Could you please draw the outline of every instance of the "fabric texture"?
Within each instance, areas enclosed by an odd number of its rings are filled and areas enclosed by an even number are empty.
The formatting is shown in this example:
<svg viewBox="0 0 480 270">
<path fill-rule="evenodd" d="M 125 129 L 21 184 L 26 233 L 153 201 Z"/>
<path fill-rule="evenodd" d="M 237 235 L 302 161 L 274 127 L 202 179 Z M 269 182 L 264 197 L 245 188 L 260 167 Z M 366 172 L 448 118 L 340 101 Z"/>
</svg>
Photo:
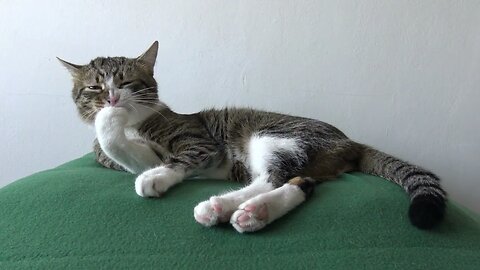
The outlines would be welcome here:
<svg viewBox="0 0 480 270">
<path fill-rule="evenodd" d="M 52 169 L 29 176 L 0 189 L 0 269 L 170 269 L 174 268 L 187 269 L 443 269 L 480 269 L 480 223 L 477 217 L 453 203 L 449 203 L 445 221 L 432 231 L 421 231 L 410 224 L 407 215 L 408 197 L 401 188 L 380 178 L 359 173 L 345 174 L 339 179 L 318 185 L 311 199 L 287 215 L 257 233 L 239 234 L 228 224 L 205 229 L 193 219 L 193 209 L 196 204 L 220 192 L 241 186 L 237 183 L 215 180 L 188 180 L 168 191 L 161 199 L 147 199 L 137 196 L 134 190 L 134 175 L 103 168 L 96 164 L 91 153 L 81 158 Z"/>
</svg>

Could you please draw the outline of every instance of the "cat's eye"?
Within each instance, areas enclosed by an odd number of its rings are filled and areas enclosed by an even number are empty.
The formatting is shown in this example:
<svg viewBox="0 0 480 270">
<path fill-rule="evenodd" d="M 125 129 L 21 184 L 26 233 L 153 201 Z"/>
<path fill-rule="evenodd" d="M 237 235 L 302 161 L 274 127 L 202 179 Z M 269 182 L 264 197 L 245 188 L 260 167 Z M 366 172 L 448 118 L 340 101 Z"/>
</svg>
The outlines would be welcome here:
<svg viewBox="0 0 480 270">
<path fill-rule="evenodd" d="M 124 88 L 129 85 L 135 82 L 136 81 L 128 81 L 121 83 L 119 86 L 119 88 Z"/>
<path fill-rule="evenodd" d="M 94 86 L 88 86 L 84 89 L 88 92 L 92 92 L 99 93 L 102 91 L 102 87 L 97 85 L 92 85 Z"/>
</svg>

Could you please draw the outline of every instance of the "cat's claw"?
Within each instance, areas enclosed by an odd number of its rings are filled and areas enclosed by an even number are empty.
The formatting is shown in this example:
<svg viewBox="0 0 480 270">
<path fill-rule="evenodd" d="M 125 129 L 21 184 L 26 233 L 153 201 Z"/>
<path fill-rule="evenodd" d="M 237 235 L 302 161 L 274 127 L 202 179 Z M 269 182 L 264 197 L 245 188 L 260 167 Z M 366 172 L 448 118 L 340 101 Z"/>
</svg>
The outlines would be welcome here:
<svg viewBox="0 0 480 270">
<path fill-rule="evenodd" d="M 229 220 L 231 215 L 233 211 L 229 210 L 228 203 L 224 200 L 218 197 L 212 197 L 208 200 L 200 203 L 194 208 L 194 216 L 196 221 L 201 224 L 208 227 L 215 225 L 219 223 L 226 222 Z"/>
<path fill-rule="evenodd" d="M 247 232 L 252 232 L 257 231 L 261 229 L 267 225 L 268 221 L 268 208 L 265 203 L 257 205 L 255 204 L 243 203 L 245 204 L 240 205 L 239 210 L 235 211 L 231 217 L 230 222 L 235 229 L 240 233 Z"/>
</svg>

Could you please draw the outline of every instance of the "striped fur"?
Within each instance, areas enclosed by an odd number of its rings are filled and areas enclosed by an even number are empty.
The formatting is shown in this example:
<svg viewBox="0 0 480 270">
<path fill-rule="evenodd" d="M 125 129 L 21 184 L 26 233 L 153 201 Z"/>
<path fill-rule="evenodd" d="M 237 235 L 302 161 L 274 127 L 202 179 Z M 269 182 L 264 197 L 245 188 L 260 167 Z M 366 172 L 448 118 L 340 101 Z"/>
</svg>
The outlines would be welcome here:
<svg viewBox="0 0 480 270">
<path fill-rule="evenodd" d="M 365 145 L 362 158 L 360 161 L 358 169 L 363 172 L 383 177 L 401 186 L 410 195 L 411 205 L 409 211 L 409 216 L 412 223 L 417 227 L 427 229 L 432 227 L 443 219 L 445 209 L 446 193 L 440 185 L 440 180 L 438 176 L 420 167 L 412 165 L 408 163 L 372 148 Z"/>
<path fill-rule="evenodd" d="M 212 109 L 188 115 L 175 113 L 158 99 L 157 85 L 153 75 L 153 66 L 156 54 L 156 47 L 155 52 L 151 49 L 139 58 L 131 59 L 123 57 L 105 58 L 101 56 L 85 66 L 75 65 L 61 60 L 72 74 L 74 81 L 72 96 L 82 119 L 92 124 L 96 115 L 108 102 L 108 89 L 107 78 L 111 79 L 117 89 L 127 84 L 133 100 L 141 106 L 151 111 L 150 116 L 133 126 L 138 133 L 140 141 L 151 146 L 160 158 L 164 168 L 185 171 L 187 176 L 201 175 L 206 171 L 228 168 L 229 173 L 225 176 L 234 181 L 250 182 L 258 176 L 251 163 L 250 148 L 251 138 L 271 138 L 293 143 L 288 151 L 280 147 L 270 153 L 266 170 L 268 174 L 267 181 L 276 189 L 287 183 L 298 186 L 307 196 L 313 192 L 312 180 L 319 181 L 332 179 L 344 172 L 359 171 L 380 176 L 403 187 L 410 197 L 411 202 L 409 216 L 412 223 L 419 228 L 427 229 L 432 227 L 442 220 L 445 209 L 446 193 L 441 187 L 437 176 L 426 170 L 403 161 L 365 145 L 354 142 L 334 126 L 317 120 L 243 108 Z M 96 140 L 94 145 L 97 161 L 106 167 L 118 170 L 125 170 L 103 152 Z M 97 92 L 89 91 L 93 85 L 102 90 Z M 129 113 L 134 115 L 139 111 L 133 106 Z"/>
</svg>

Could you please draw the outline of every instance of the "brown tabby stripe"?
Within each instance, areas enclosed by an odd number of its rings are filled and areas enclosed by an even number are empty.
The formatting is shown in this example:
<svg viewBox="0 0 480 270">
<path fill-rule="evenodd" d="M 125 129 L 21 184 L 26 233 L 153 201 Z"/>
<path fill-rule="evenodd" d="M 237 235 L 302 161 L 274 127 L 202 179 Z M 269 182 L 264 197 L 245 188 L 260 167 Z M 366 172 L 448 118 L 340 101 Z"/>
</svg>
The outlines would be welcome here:
<svg viewBox="0 0 480 270">
<path fill-rule="evenodd" d="M 404 188 L 410 196 L 412 200 L 417 196 L 426 195 L 432 195 L 440 197 L 444 199 L 446 197 L 446 193 L 440 186 L 439 179 L 436 175 L 417 166 L 411 165 L 408 163 L 384 153 L 368 147 L 365 147 L 364 157 L 360 163 L 360 170 L 365 172 L 383 177 L 391 181 L 396 183 Z"/>
</svg>

